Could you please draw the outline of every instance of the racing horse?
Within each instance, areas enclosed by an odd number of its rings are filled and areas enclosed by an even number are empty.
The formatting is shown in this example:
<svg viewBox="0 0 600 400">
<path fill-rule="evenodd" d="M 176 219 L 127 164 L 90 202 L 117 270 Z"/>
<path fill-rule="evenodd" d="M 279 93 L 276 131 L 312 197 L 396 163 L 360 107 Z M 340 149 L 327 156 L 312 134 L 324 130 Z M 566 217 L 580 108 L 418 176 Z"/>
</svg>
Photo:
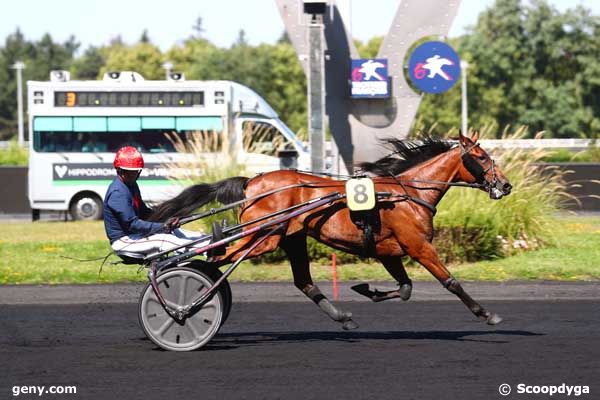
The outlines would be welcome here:
<svg viewBox="0 0 600 400">
<path fill-rule="evenodd" d="M 490 197 L 497 200 L 509 194 L 512 187 L 505 175 L 490 156 L 479 146 L 477 133 L 470 138 L 461 134 L 457 141 L 426 137 L 418 141 L 386 140 L 393 153 L 374 162 L 360 164 L 362 171 L 371 175 L 376 192 L 388 195 L 378 201 L 366 224 L 357 224 L 356 215 L 347 207 L 347 197 L 289 220 L 278 234 L 268 237 L 248 255 L 253 258 L 281 247 L 290 261 L 295 286 L 332 319 L 341 323 L 344 329 L 353 329 L 359 326 L 352 320 L 352 314 L 333 305 L 320 291 L 311 278 L 307 248 L 307 235 L 335 249 L 358 255 L 367 255 L 380 261 L 388 272 L 398 283 L 398 289 L 384 292 L 370 290 L 367 283 L 352 288 L 376 302 L 396 298 L 409 300 L 413 285 L 403 265 L 402 258 L 407 255 L 423 266 L 449 291 L 459 297 L 475 316 L 494 326 L 503 320 L 500 316 L 485 309 L 466 292 L 442 262 L 432 242 L 434 234 L 433 221 L 437 204 L 452 185 L 471 186 L 488 192 Z M 345 181 L 289 170 L 280 170 L 258 175 L 252 178 L 234 177 L 211 184 L 200 184 L 189 187 L 176 197 L 158 206 L 150 218 L 156 221 L 163 221 L 170 217 L 187 215 L 208 202 L 216 200 L 225 204 L 244 199 L 253 199 L 244 203 L 240 210 L 239 217 L 241 224 L 306 201 L 335 192 L 345 193 Z M 233 262 L 260 236 L 260 232 L 237 241 L 221 256 L 213 257 L 209 260 L 219 266 Z M 267 197 L 256 196 L 271 191 Z M 368 227 L 370 240 L 365 239 Z"/>
</svg>

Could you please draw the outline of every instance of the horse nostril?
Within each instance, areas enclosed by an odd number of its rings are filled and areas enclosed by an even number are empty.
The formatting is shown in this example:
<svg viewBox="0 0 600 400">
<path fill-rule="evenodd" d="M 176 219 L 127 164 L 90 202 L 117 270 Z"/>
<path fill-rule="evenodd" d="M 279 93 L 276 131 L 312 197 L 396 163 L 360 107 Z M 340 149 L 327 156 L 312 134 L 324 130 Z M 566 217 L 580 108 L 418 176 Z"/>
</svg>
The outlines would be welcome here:
<svg viewBox="0 0 600 400">
<path fill-rule="evenodd" d="M 503 190 L 506 192 L 510 192 L 512 188 L 512 185 L 508 182 L 503 185 Z"/>
</svg>

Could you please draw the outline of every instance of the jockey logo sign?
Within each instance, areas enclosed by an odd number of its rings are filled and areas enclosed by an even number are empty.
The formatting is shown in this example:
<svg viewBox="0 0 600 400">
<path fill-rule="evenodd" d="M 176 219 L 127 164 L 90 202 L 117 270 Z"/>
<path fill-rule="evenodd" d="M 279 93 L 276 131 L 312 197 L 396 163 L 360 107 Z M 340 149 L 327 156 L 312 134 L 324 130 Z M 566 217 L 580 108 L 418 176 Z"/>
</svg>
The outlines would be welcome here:
<svg viewBox="0 0 600 400">
<path fill-rule="evenodd" d="M 387 59 L 353 59 L 351 65 L 351 98 L 385 98 L 389 97 L 388 78 L 388 63 Z"/>
<path fill-rule="evenodd" d="M 411 80 L 417 88 L 427 93 L 441 93 L 445 92 L 454 86 L 460 76 L 460 60 L 456 52 L 448 45 L 442 42 L 436 41 L 430 41 L 422 44 L 417 47 L 410 56 L 408 72 Z"/>
</svg>

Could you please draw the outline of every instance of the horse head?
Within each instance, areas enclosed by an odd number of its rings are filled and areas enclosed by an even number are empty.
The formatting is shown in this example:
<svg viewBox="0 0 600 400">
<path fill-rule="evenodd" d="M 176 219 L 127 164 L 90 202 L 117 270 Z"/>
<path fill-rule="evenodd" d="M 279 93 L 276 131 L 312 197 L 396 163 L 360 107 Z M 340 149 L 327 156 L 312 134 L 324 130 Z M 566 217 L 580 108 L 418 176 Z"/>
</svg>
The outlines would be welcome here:
<svg viewBox="0 0 600 400">
<path fill-rule="evenodd" d="M 461 134 L 459 137 L 459 143 L 461 154 L 462 163 L 458 172 L 460 179 L 468 183 L 475 183 L 480 185 L 480 189 L 489 193 L 491 199 L 497 200 L 510 194 L 512 186 L 503 172 L 497 165 L 493 159 L 482 149 L 477 141 L 480 135 L 476 133 L 470 138 Z"/>
</svg>

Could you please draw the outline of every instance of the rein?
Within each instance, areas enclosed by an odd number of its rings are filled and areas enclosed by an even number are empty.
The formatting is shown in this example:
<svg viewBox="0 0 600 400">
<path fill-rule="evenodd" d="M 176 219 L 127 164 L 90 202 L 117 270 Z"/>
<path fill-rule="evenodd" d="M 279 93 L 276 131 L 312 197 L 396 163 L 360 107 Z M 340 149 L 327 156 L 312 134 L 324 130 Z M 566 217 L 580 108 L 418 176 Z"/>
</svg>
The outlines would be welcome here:
<svg viewBox="0 0 600 400">
<path fill-rule="evenodd" d="M 487 186 L 487 185 L 479 183 L 473 183 L 455 182 L 451 182 L 431 180 L 426 180 L 412 179 L 404 182 L 424 183 L 431 184 L 439 184 L 449 186 L 467 187 L 474 188 L 483 188 Z M 415 189 L 420 190 L 426 190 L 425 188 L 421 188 L 415 187 Z"/>
</svg>

